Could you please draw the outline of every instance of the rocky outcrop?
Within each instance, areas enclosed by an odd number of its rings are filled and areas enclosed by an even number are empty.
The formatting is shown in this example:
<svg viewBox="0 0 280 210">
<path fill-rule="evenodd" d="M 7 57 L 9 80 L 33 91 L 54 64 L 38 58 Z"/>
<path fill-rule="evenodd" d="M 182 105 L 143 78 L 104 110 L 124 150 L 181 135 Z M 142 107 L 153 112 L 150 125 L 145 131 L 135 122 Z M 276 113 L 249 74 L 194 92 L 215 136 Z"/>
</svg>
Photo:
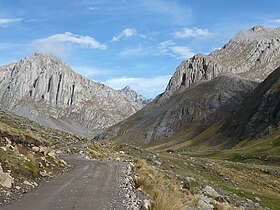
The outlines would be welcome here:
<svg viewBox="0 0 280 210">
<path fill-rule="evenodd" d="M 73 71 L 69 66 L 53 56 L 36 52 L 34 55 L 23 59 L 16 63 L 9 65 L 0 68 L 0 105 L 4 108 L 31 119 L 41 124 L 82 135 L 90 135 L 93 131 L 97 131 L 112 125 L 126 118 L 141 108 L 140 106 L 119 92 L 100 83 L 89 80 Z"/>
<path fill-rule="evenodd" d="M 126 86 L 126 87 L 120 90 L 118 90 L 130 99 L 135 102 L 142 107 L 143 107 L 152 101 L 152 99 L 148 99 L 143 96 L 139 94 L 128 86 Z"/>
<path fill-rule="evenodd" d="M 243 79 L 241 77 L 230 74 L 226 75 L 222 75 L 210 81 L 202 81 L 185 90 L 178 91 L 163 103 L 158 103 L 157 99 L 156 99 L 134 115 L 118 124 L 106 130 L 101 134 L 94 138 L 98 140 L 114 138 L 123 142 L 127 142 L 133 144 L 150 144 L 155 142 L 153 141 L 161 141 L 170 137 L 179 132 L 183 132 L 189 128 L 196 130 L 198 130 L 219 120 L 233 110 L 237 105 L 241 104 L 246 96 L 253 91 L 257 84 L 257 83 Z"/>
<path fill-rule="evenodd" d="M 1 163 L 0 164 L 0 185 L 4 187 L 11 188 L 13 183 L 14 183 L 14 179 L 7 173 L 3 172 L 3 171 Z"/>
<path fill-rule="evenodd" d="M 262 81 L 274 70 L 280 65 L 280 28 L 265 28 L 261 26 L 256 26 L 248 30 L 241 31 L 222 48 L 208 55 L 198 54 L 185 61 L 177 68 L 168 85 L 165 92 L 162 97 L 163 99 L 170 97 L 177 89 L 184 89 L 201 80 L 210 80 L 223 73 L 231 73 L 239 75 L 247 79 L 257 81 Z"/>
<path fill-rule="evenodd" d="M 242 105 L 238 107 L 238 111 L 228 118 L 221 128 L 221 132 L 223 135 L 231 137 L 231 139 L 235 139 L 237 141 L 231 140 L 230 144 L 234 145 L 238 141 L 249 138 L 255 138 L 270 134 L 275 128 L 279 129 L 280 115 L 280 68 L 276 69 L 265 81 L 260 84 Z"/>
</svg>

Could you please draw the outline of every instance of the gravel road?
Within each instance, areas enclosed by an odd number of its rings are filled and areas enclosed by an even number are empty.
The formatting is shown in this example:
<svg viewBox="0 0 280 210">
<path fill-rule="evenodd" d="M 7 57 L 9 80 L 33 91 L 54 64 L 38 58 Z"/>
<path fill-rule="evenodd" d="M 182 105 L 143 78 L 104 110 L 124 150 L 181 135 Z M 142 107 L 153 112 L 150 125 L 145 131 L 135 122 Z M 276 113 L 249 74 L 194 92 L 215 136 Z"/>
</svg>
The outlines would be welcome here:
<svg viewBox="0 0 280 210">
<path fill-rule="evenodd" d="M 73 168 L 60 177 L 55 178 L 49 182 L 44 182 L 36 189 L 24 195 L 21 199 L 6 206 L 0 208 L 4 210 L 59 210 L 63 209 L 68 210 L 111 210 L 121 210 L 125 209 L 123 205 L 125 198 L 122 187 L 120 185 L 120 180 L 123 175 L 124 177 L 122 170 L 125 164 L 124 162 L 108 161 L 99 161 L 83 159 L 73 155 L 65 158 L 67 162 L 73 165 Z"/>
</svg>

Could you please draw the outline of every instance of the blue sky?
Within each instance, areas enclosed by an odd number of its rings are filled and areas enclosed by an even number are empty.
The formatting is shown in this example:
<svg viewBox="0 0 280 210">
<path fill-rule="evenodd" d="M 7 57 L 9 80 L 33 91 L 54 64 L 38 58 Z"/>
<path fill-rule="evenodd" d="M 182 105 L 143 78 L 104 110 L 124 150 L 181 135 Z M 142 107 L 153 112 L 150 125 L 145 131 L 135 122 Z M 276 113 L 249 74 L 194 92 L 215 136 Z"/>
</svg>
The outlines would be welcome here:
<svg viewBox="0 0 280 210">
<path fill-rule="evenodd" d="M 146 97 L 153 97 L 164 91 L 166 85 L 171 76 L 182 61 L 197 53 L 208 53 L 222 46 L 241 29 L 248 29 L 255 25 L 263 25 L 269 27 L 280 27 L 280 0 L 236 0 L 232 1 L 216 0 L 127 0 L 0 0 L 0 64 L 10 63 L 30 55 L 35 51 L 39 51 L 51 53 L 59 57 L 76 71 L 89 78 L 101 82 L 118 89 L 128 85 Z"/>
</svg>

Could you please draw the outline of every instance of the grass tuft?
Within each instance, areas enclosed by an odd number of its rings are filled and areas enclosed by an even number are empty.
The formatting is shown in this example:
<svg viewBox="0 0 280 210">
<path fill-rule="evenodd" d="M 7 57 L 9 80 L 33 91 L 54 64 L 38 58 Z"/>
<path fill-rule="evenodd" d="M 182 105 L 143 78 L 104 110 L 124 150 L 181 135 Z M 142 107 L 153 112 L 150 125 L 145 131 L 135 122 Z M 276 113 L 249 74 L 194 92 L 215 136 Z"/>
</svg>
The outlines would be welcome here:
<svg viewBox="0 0 280 210">
<path fill-rule="evenodd" d="M 171 180 L 167 178 L 160 172 L 151 166 L 147 164 L 146 160 L 141 159 L 137 159 L 136 162 L 137 172 L 134 180 L 137 187 L 144 191 L 153 200 L 150 210 L 179 210 L 184 209 L 184 202 L 185 196 L 179 189 L 179 185 L 176 180 Z"/>
</svg>

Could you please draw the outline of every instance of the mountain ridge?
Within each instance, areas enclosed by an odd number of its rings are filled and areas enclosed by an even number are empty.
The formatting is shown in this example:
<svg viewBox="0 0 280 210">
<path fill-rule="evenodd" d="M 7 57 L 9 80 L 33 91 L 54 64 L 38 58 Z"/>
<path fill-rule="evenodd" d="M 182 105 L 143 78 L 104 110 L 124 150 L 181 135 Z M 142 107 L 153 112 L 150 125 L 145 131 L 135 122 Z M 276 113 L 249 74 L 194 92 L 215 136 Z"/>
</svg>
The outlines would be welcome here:
<svg viewBox="0 0 280 210">
<path fill-rule="evenodd" d="M 177 67 L 176 71 L 170 80 L 162 97 L 163 99 L 168 97 L 177 90 L 183 88 L 188 88 L 190 85 L 203 79 L 210 80 L 222 73 L 232 73 L 237 74 L 247 79 L 257 81 L 259 82 L 263 80 L 274 70 L 280 65 L 280 41 L 279 37 L 280 33 L 280 28 L 267 28 L 260 26 L 256 26 L 248 30 L 242 30 L 226 44 L 220 49 L 214 51 L 208 55 L 200 54 L 195 55 L 191 58 L 183 62 Z"/>
<path fill-rule="evenodd" d="M 7 70 L 0 73 L 0 105 L 4 108 L 31 119 L 41 124 L 67 131 L 73 132 L 80 135 L 94 133 L 118 122 L 124 119 L 141 108 L 140 106 L 117 91 L 98 82 L 89 80 L 73 71 L 70 66 L 53 56 L 43 53 L 34 53 L 32 56 L 22 59 L 18 62 L 1 68 Z"/>
<path fill-rule="evenodd" d="M 152 101 L 152 99 L 148 99 L 143 96 L 139 94 L 129 86 L 127 86 L 123 88 L 119 90 L 119 91 L 138 104 L 143 107 Z"/>
</svg>

